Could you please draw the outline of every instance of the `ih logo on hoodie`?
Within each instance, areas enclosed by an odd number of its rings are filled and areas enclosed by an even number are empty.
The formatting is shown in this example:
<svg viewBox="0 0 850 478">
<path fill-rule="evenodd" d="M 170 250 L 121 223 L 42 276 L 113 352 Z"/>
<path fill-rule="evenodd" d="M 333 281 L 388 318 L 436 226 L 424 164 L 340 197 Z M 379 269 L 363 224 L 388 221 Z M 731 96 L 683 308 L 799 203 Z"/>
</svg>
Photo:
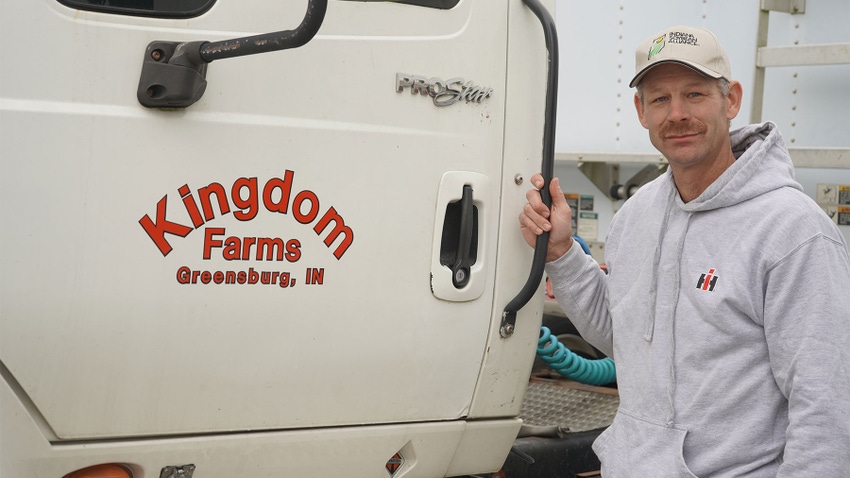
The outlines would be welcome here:
<svg viewBox="0 0 850 478">
<path fill-rule="evenodd" d="M 710 268 L 707 274 L 703 273 L 700 277 L 695 288 L 709 291 L 713 291 L 718 279 L 718 276 L 714 275 L 716 269 Z"/>
</svg>

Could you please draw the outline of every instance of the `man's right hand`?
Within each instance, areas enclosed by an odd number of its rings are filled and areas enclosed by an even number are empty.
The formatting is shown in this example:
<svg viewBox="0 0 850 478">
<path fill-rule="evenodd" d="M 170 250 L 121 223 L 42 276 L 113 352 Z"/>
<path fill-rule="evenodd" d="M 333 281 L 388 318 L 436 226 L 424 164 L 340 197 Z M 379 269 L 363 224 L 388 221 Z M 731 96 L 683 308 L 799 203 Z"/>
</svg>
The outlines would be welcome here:
<svg viewBox="0 0 850 478">
<path fill-rule="evenodd" d="M 549 188 L 552 198 L 551 210 L 544 205 L 539 191 L 544 185 L 544 178 L 538 173 L 531 177 L 531 183 L 537 189 L 529 190 L 526 195 L 528 201 L 519 217 L 521 231 L 526 241 L 531 247 L 535 247 L 537 237 L 545 231 L 549 232 L 549 242 L 546 261 L 550 262 L 563 256 L 573 244 L 571 212 L 559 184 L 558 178 L 553 178 Z"/>
</svg>

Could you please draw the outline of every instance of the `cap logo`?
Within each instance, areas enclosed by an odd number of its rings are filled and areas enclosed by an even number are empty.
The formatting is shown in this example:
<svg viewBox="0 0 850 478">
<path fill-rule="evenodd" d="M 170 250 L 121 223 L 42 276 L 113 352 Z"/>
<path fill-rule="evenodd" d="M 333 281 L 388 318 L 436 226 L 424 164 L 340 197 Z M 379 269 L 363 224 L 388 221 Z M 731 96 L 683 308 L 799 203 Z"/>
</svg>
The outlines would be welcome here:
<svg viewBox="0 0 850 478">
<path fill-rule="evenodd" d="M 684 44 L 694 46 L 699 46 L 696 36 L 690 33 L 680 32 L 674 32 L 668 32 L 669 38 L 669 42 L 672 44 Z"/>
<path fill-rule="evenodd" d="M 652 42 L 650 50 L 648 56 L 648 60 L 650 60 L 662 50 L 666 44 L 665 38 L 666 34 L 660 37 L 659 37 Z"/>
</svg>

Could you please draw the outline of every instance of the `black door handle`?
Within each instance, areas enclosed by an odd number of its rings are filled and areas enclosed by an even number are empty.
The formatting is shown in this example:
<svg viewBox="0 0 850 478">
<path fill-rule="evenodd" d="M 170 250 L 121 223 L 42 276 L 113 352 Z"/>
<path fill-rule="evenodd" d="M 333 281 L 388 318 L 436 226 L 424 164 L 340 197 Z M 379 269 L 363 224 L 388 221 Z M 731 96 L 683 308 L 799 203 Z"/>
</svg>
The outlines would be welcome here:
<svg viewBox="0 0 850 478">
<path fill-rule="evenodd" d="M 464 185 L 460 201 L 451 202 L 446 208 L 446 213 L 443 225 L 440 256 L 440 263 L 451 270 L 453 286 L 458 289 L 463 289 L 469 283 L 471 275 L 471 268 L 477 260 L 477 232 L 478 228 L 477 219 L 477 209 L 474 205 L 472 185 Z"/>
<path fill-rule="evenodd" d="M 475 259 L 469 256 L 472 248 L 472 242 L 476 239 L 473 235 L 474 212 L 473 199 L 473 191 L 471 186 L 465 185 L 463 190 L 460 208 L 461 208 L 459 236 L 457 257 L 454 264 L 451 269 L 453 274 L 453 285 L 459 289 L 465 287 L 470 278 L 470 269 Z"/>
</svg>

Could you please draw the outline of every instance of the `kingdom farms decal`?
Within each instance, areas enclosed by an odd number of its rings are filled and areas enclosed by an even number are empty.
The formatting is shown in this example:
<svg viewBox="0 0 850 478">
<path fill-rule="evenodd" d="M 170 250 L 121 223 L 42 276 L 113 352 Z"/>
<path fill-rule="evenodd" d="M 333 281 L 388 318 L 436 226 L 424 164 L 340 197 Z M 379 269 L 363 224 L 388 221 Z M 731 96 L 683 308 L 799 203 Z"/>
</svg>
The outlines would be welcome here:
<svg viewBox="0 0 850 478">
<path fill-rule="evenodd" d="M 352 228 L 346 224 L 343 216 L 332 206 L 322 211 L 318 195 L 311 190 L 293 191 L 294 172 L 286 169 L 282 177 L 269 178 L 262 186 L 257 177 L 240 177 L 227 187 L 217 181 L 193 191 L 187 183 L 177 189 L 185 213 L 169 215 L 168 204 L 169 195 L 165 195 L 157 202 L 155 215 L 145 214 L 138 223 L 164 258 L 173 250 L 172 243 L 198 230 L 204 235 L 200 257 L 207 262 L 219 256 L 226 261 L 241 265 L 250 260 L 278 265 L 267 267 L 233 267 L 226 270 L 204 270 L 182 265 L 175 271 L 176 282 L 180 284 L 211 285 L 276 285 L 282 288 L 295 287 L 299 282 L 295 274 L 279 265 L 297 263 L 302 257 L 301 240 L 272 237 L 228 235 L 225 227 L 214 227 L 207 224 L 220 216 L 231 213 L 236 220 L 250 223 L 263 210 L 273 214 L 289 215 L 301 225 L 312 225 L 312 232 L 323 238 L 323 242 L 337 260 L 341 260 L 353 242 L 354 236 Z M 307 285 L 322 285 L 324 278 L 324 268 L 308 267 L 302 276 Z"/>
</svg>

